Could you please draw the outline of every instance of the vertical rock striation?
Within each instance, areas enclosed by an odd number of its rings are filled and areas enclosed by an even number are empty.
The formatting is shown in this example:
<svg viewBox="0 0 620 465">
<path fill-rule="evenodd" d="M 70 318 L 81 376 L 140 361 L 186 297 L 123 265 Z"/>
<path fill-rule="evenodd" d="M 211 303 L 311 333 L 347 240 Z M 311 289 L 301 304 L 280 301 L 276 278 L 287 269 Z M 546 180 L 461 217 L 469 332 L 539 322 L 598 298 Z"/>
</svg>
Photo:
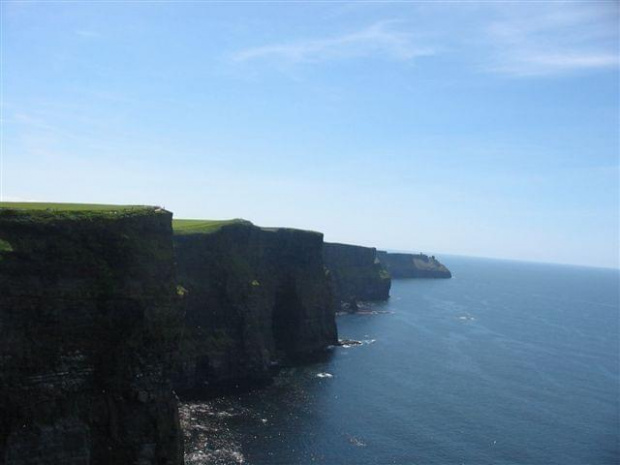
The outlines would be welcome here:
<svg viewBox="0 0 620 465">
<path fill-rule="evenodd" d="M 388 299 L 391 285 L 390 275 L 377 259 L 377 250 L 373 248 L 334 243 L 325 243 L 323 253 L 325 264 L 329 270 L 334 289 L 335 307 L 351 311 L 356 311 L 358 302 L 363 301 L 379 301 Z"/>
<path fill-rule="evenodd" d="M 322 351 L 328 346 L 337 342 L 337 333 L 333 309 L 331 305 L 332 293 L 322 260 L 322 233 L 288 229 L 267 229 L 257 227 L 246 221 L 237 221 L 206 231 L 197 228 L 177 233 L 174 239 L 180 283 L 185 293 L 185 331 L 182 354 L 183 366 L 178 372 L 177 386 L 180 391 L 208 392 L 215 389 L 270 380 L 271 374 L 270 367 L 283 361 L 298 361 Z"/>
<path fill-rule="evenodd" d="M 393 278 L 451 278 L 451 272 L 433 256 L 430 257 L 424 254 L 390 253 L 379 251 L 377 256 L 381 262 L 387 269 Z"/>
<path fill-rule="evenodd" d="M 102 211 L 77 211 L 0 209 L 0 427 L 0 462 L 10 465 L 95 465 L 162 464 L 179 465 L 183 462 L 183 449 L 176 402 L 169 380 L 171 354 L 175 353 L 179 332 L 179 316 L 175 289 L 170 213 L 159 209 L 144 207 Z"/>
</svg>

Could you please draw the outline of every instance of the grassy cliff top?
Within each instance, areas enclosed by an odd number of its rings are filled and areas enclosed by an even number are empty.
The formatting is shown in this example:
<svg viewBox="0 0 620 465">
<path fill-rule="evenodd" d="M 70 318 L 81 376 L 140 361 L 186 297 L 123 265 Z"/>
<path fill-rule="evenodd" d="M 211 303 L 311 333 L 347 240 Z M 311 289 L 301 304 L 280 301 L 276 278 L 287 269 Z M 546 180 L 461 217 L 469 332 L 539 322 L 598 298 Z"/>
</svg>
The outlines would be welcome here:
<svg viewBox="0 0 620 465">
<path fill-rule="evenodd" d="M 227 225 L 238 224 L 243 224 L 252 225 L 249 221 L 241 219 L 221 220 L 208 220 L 186 219 L 173 219 L 173 228 L 174 234 L 180 235 L 193 234 L 207 234 L 212 233 Z"/>
<path fill-rule="evenodd" d="M 142 205 L 118 205 L 102 204 L 58 203 L 17 202 L 0 202 L 0 208 L 31 210 L 46 210 L 69 211 L 122 211 L 140 209 L 145 209 L 150 210 L 156 208 Z"/>
<path fill-rule="evenodd" d="M 190 219 L 173 219 L 173 230 L 175 235 L 204 234 L 209 234 L 220 230 L 222 227 L 230 225 L 239 225 L 256 226 L 248 220 L 238 219 L 224 220 L 212 220 Z M 257 227 L 261 230 L 271 232 L 279 232 L 283 231 L 296 232 L 302 231 L 300 232 L 323 235 L 322 233 L 313 231 L 296 229 L 295 228 L 273 227 Z"/>
<path fill-rule="evenodd" d="M 300 232 L 305 233 L 322 235 L 323 233 L 316 231 L 296 228 L 286 227 L 260 227 L 261 230 L 271 232 L 292 232 L 290 233 Z"/>
<path fill-rule="evenodd" d="M 21 217 L 44 218 L 48 219 L 53 218 L 60 218 L 77 217 L 81 218 L 96 217 L 115 217 L 139 214 L 150 214 L 165 211 L 159 207 L 139 205 L 115 205 L 93 204 L 48 203 L 20 202 L 0 202 L 0 211 L 16 213 Z"/>
</svg>

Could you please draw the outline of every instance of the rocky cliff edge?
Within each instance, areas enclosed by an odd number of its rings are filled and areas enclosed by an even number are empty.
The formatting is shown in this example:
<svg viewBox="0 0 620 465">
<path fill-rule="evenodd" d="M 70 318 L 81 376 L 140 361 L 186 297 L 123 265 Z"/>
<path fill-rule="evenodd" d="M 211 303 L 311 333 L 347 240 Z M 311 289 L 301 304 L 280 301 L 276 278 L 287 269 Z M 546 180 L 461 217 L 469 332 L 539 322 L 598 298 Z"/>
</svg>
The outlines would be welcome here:
<svg viewBox="0 0 620 465">
<path fill-rule="evenodd" d="M 375 248 L 357 246 L 353 245 L 333 243 L 325 243 L 323 251 L 325 266 L 328 268 L 334 291 L 334 304 L 338 309 L 355 312 L 360 302 L 369 301 L 379 301 L 388 299 L 391 285 L 391 279 L 389 274 L 377 258 L 377 252 Z"/>
<path fill-rule="evenodd" d="M 270 380 L 273 365 L 298 361 L 319 353 L 338 340 L 330 284 L 323 265 L 322 254 L 323 237 L 321 233 L 283 228 L 260 228 L 246 221 L 208 222 L 182 220 L 176 224 L 174 240 L 180 284 L 185 294 L 185 333 L 182 354 L 183 365 L 177 374 L 176 381 L 179 391 L 187 393 L 203 392 Z"/>
<path fill-rule="evenodd" d="M 176 351 L 180 325 L 175 289 L 170 213 L 161 209 L 146 207 L 113 207 L 94 211 L 59 207 L 34 209 L 12 208 L 10 204 L 0 204 L 0 215 L 0 452 L 0 462 L 10 465 L 72 465 L 183 464 L 183 450 L 176 403 L 169 380 L 171 357 Z"/>
<path fill-rule="evenodd" d="M 396 279 L 401 278 L 452 278 L 450 270 L 442 264 L 433 256 L 430 257 L 424 254 L 392 253 L 378 251 L 378 258 L 390 273 L 392 277 Z"/>
</svg>

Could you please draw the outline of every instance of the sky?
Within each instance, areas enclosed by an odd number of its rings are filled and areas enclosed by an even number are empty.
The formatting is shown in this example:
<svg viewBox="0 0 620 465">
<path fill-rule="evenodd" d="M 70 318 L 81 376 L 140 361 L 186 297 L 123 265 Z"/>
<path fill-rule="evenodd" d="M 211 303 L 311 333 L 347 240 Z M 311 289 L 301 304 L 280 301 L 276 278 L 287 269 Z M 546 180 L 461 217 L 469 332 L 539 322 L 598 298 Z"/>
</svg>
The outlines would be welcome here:
<svg viewBox="0 0 620 465">
<path fill-rule="evenodd" d="M 580 2 L 164 2 L 1 2 L 1 55 L 2 198 L 6 201 L 39 201 L 162 205 L 178 218 L 246 218 L 261 226 L 285 226 L 322 231 L 327 241 L 439 254 L 452 254 L 619 268 L 619 2 Z"/>
</svg>

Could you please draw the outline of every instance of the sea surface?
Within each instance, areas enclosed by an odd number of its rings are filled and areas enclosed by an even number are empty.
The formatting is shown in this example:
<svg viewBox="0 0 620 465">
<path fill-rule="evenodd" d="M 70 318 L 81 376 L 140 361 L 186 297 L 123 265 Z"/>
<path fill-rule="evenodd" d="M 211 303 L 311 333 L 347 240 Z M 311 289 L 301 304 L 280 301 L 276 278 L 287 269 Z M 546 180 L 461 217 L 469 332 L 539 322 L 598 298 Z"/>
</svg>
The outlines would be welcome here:
<svg viewBox="0 0 620 465">
<path fill-rule="evenodd" d="M 619 271 L 612 270 L 456 257 L 440 257 L 455 275 L 451 280 L 394 280 L 390 301 L 368 307 L 369 314 L 338 316 L 339 337 L 361 340 L 363 345 L 334 348 L 325 361 L 305 367 L 284 370 L 272 386 L 245 394 L 183 405 L 182 411 L 187 428 L 186 464 L 209 463 L 267 465 L 323 464 L 328 465 L 533 464 L 620 464 L 620 414 Z"/>
</svg>

